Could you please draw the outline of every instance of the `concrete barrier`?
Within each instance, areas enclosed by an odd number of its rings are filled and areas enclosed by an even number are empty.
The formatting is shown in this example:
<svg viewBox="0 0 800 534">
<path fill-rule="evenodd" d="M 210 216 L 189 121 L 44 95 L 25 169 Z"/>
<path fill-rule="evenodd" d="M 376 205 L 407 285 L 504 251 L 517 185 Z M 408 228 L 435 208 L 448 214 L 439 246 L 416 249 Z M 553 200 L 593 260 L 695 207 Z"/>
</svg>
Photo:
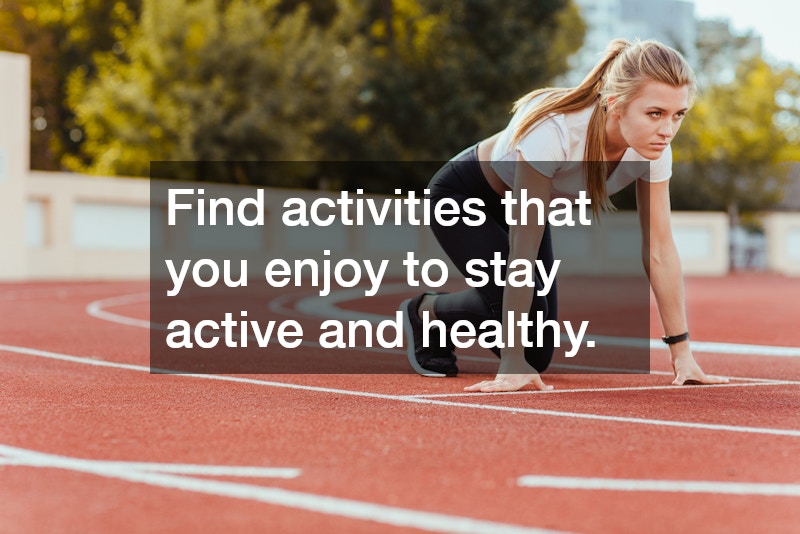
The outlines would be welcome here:
<svg viewBox="0 0 800 534">
<path fill-rule="evenodd" d="M 418 259 L 446 259 L 428 226 L 346 226 L 341 224 L 305 229 L 286 227 L 281 221 L 284 203 L 288 198 L 302 198 L 307 201 L 334 194 L 311 191 L 264 188 L 265 224 L 237 234 L 235 242 L 226 237 L 220 239 L 214 228 L 180 223 L 172 227 L 167 226 L 166 204 L 159 201 L 151 202 L 151 182 L 145 179 L 94 177 L 63 173 L 30 172 L 25 182 L 26 224 L 18 232 L 24 236 L 23 262 L 15 277 L 34 279 L 114 279 L 147 278 L 150 273 L 150 250 L 160 253 L 164 247 L 177 258 L 198 259 L 212 250 L 238 258 L 263 259 L 264 253 L 290 261 L 321 256 L 323 249 L 331 250 L 331 260 L 346 258 L 380 260 L 390 260 L 389 274 L 399 276 L 405 273 L 402 263 L 407 251 L 414 251 Z M 600 225 L 553 229 L 555 256 L 563 260 L 561 272 L 577 274 L 629 274 L 641 271 L 641 233 L 636 212 L 605 214 Z M 720 213 L 673 213 L 672 225 L 686 275 L 717 275 L 727 273 L 728 257 L 726 216 Z M 175 188 L 204 188 L 206 198 L 226 197 L 234 201 L 257 196 L 254 188 L 216 184 L 175 183 Z M 179 213 L 182 218 L 195 216 L 186 210 Z M 447 261 L 452 276 L 455 269 Z"/>
<path fill-rule="evenodd" d="M 800 213 L 770 213 L 764 219 L 764 223 L 767 246 L 767 265 L 769 269 L 789 275 L 800 276 Z"/>
<path fill-rule="evenodd" d="M 144 179 L 93 177 L 64 173 L 31 172 L 26 181 L 26 277 L 34 279 L 108 279 L 147 278 L 149 274 L 150 194 L 149 181 Z"/>
</svg>

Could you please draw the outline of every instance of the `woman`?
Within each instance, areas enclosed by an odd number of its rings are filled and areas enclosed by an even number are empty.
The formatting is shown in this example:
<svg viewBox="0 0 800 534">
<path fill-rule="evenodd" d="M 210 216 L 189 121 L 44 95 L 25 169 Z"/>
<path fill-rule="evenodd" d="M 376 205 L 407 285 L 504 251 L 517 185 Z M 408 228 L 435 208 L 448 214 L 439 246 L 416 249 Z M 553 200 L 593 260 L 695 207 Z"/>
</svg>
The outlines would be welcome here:
<svg viewBox="0 0 800 534">
<path fill-rule="evenodd" d="M 479 258 L 489 261 L 499 251 L 508 266 L 516 259 L 536 255 L 549 272 L 554 262 L 548 225 L 507 225 L 500 200 L 510 190 L 517 199 L 524 188 L 528 198 L 539 197 L 546 208 L 553 194 L 576 196 L 581 189 L 587 191 L 595 214 L 610 207 L 609 196 L 636 180 L 638 212 L 642 228 L 643 259 L 669 346 L 676 385 L 725 383 L 727 379 L 705 375 L 695 361 L 689 345 L 680 262 L 671 234 L 668 184 L 671 173 L 671 141 L 676 134 L 696 92 L 694 73 L 678 52 L 656 41 L 611 41 L 604 58 L 576 88 L 535 90 L 516 102 L 513 116 L 505 130 L 460 153 L 436 174 L 429 185 L 432 204 L 449 196 L 460 203 L 469 198 L 482 198 L 488 221 L 478 228 L 461 223 L 451 226 L 431 225 L 440 245 L 463 274 L 469 260 Z M 489 285 L 450 294 L 425 293 L 402 303 L 411 364 L 418 373 L 430 376 L 453 376 L 458 372 L 453 347 L 422 347 L 422 314 L 428 312 L 429 320 L 438 319 L 448 326 L 463 318 L 477 325 L 487 319 L 503 320 L 510 311 L 542 312 L 547 320 L 557 318 L 557 302 L 555 286 L 544 296 L 531 287 Z M 540 391 L 549 389 L 538 374 L 548 367 L 553 353 L 553 340 L 538 340 L 541 347 L 514 346 L 502 348 L 497 376 L 464 389 L 474 392 L 515 391 L 529 384 Z M 649 171 L 638 176 L 618 167 L 619 162 L 650 162 Z M 530 207 L 527 219 L 536 221 L 536 208 Z"/>
</svg>

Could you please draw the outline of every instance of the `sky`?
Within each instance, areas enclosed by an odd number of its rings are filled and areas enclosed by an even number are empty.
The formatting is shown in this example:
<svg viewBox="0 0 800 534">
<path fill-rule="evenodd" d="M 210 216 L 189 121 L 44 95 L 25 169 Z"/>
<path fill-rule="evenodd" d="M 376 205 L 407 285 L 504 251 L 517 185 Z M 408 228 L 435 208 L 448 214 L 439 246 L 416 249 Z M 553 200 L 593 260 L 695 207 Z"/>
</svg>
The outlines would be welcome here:
<svg viewBox="0 0 800 534">
<path fill-rule="evenodd" d="M 800 3 L 795 0 L 694 0 L 696 18 L 728 18 L 732 28 L 736 32 L 751 29 L 761 36 L 765 55 L 769 59 L 792 63 L 800 69 Z"/>
</svg>

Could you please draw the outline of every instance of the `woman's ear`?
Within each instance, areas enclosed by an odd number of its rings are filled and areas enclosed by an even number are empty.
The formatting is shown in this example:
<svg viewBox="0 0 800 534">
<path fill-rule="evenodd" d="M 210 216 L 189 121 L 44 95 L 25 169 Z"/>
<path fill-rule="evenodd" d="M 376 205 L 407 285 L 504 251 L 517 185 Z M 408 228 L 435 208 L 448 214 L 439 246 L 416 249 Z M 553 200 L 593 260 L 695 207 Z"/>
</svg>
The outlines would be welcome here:
<svg viewBox="0 0 800 534">
<path fill-rule="evenodd" d="M 609 95 L 607 98 L 607 102 L 606 106 L 609 113 L 613 118 L 618 120 L 620 118 L 620 114 L 616 104 L 618 104 L 618 97 L 615 95 Z"/>
</svg>

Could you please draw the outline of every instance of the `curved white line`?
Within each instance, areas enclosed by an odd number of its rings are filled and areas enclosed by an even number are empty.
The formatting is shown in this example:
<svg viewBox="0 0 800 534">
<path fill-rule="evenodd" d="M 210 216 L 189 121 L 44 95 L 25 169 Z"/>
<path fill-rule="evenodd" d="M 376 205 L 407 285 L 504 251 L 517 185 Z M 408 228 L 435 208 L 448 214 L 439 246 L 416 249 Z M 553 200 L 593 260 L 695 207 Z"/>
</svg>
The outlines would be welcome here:
<svg viewBox="0 0 800 534">
<path fill-rule="evenodd" d="M 96 318 L 117 324 L 155 330 L 167 330 L 167 325 L 129 317 L 108 311 L 106 307 L 121 306 L 145 301 L 150 298 L 150 293 L 139 293 L 107 298 L 91 302 L 86 306 L 85 310 L 88 315 Z M 378 346 L 370 347 L 362 347 L 349 347 L 348 350 L 371 352 L 396 355 L 404 355 L 406 351 L 395 349 L 389 349 Z M 494 363 L 498 361 L 497 358 L 488 358 L 464 355 L 459 357 L 464 360 Z M 304 340 L 301 345 L 311 347 L 322 348 L 320 343 L 308 340 Z M 249 340 L 255 340 L 255 337 L 248 337 Z M 275 310 L 270 303 L 270 310 Z M 277 339 L 273 335 L 270 340 Z"/>
<path fill-rule="evenodd" d="M 164 325 L 159 325 L 146 320 L 138 319 L 125 316 L 107 311 L 105 308 L 125 305 L 142 302 L 150 300 L 150 292 L 118 296 L 94 301 L 88 304 L 85 309 L 87 314 L 96 318 L 119 324 L 149 329 L 159 327 L 165 328 Z"/>
<path fill-rule="evenodd" d="M 296 308 L 307 315 L 321 317 L 337 319 L 343 321 L 365 319 L 375 323 L 392 318 L 388 316 L 339 309 L 337 303 L 348 301 L 363 296 L 363 290 L 349 289 L 333 292 L 326 297 L 311 296 L 296 302 Z M 697 352 L 711 352 L 719 354 L 728 354 L 762 356 L 791 357 L 800 357 L 800 347 L 789 347 L 719 342 L 692 341 L 692 349 Z M 603 345 L 657 349 L 667 349 L 666 345 L 659 339 L 644 339 L 610 336 L 593 336 L 592 339 Z M 408 286 L 404 284 L 390 284 L 381 289 L 381 294 L 387 293 L 391 294 L 408 292 Z M 565 341 L 569 338 L 562 336 Z"/>
<path fill-rule="evenodd" d="M 367 320 L 375 324 L 393 317 L 382 315 L 341 309 L 336 305 L 363 296 L 363 289 L 347 289 L 334 292 L 324 297 L 312 296 L 297 301 L 295 308 L 300 312 L 308 316 L 344 321 Z M 697 352 L 707 352 L 721 354 L 780 357 L 800 357 L 800 347 L 793 347 L 701 341 L 692 341 L 692 348 Z M 149 292 L 108 298 L 94 301 L 87 305 L 86 312 L 91 316 L 123 325 L 164 330 L 167 326 L 110 312 L 104 308 L 140 302 L 149 299 Z M 605 345 L 617 346 L 640 347 L 648 345 L 650 349 L 666 349 L 662 341 L 655 339 L 642 339 L 607 336 L 594 336 L 595 340 Z M 407 292 L 409 287 L 404 284 L 389 284 L 382 289 L 382 294 L 393 294 Z M 365 348 L 370 351 L 381 351 L 381 347 Z M 480 361 L 493 361 L 488 358 L 475 358 Z"/>
</svg>

